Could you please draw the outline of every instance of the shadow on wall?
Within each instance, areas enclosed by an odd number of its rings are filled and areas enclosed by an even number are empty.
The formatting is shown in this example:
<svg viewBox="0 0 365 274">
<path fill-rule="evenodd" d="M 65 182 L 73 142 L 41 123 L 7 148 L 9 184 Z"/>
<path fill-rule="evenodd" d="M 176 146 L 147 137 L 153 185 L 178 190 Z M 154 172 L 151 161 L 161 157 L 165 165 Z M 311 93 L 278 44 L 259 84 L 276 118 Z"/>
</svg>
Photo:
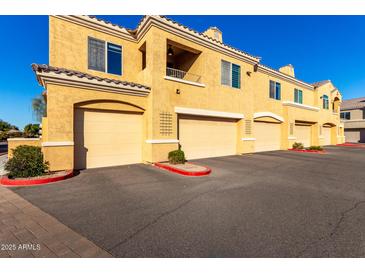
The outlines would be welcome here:
<svg viewBox="0 0 365 274">
<path fill-rule="evenodd" d="M 76 170 L 85 169 L 86 169 L 86 165 L 87 153 L 88 151 L 84 144 L 85 140 L 84 123 L 84 118 L 85 114 L 83 109 L 75 109 L 74 112 L 75 121 L 74 122 L 74 165 Z"/>
<path fill-rule="evenodd" d="M 360 130 L 360 138 L 359 142 L 361 143 L 365 143 L 365 129 L 361 129 L 363 130 Z"/>
</svg>

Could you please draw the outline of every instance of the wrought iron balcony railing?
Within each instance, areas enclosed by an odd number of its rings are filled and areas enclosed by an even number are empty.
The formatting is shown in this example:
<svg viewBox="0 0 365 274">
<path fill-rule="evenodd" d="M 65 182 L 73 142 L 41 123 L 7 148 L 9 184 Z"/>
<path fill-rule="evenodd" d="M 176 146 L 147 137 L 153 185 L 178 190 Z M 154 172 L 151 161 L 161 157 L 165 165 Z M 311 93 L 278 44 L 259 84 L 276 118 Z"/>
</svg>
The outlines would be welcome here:
<svg viewBox="0 0 365 274">
<path fill-rule="evenodd" d="M 197 83 L 201 83 L 201 76 L 199 75 L 194 74 L 190 73 L 180 70 L 167 67 L 166 70 L 166 76 L 183 80 Z"/>
</svg>

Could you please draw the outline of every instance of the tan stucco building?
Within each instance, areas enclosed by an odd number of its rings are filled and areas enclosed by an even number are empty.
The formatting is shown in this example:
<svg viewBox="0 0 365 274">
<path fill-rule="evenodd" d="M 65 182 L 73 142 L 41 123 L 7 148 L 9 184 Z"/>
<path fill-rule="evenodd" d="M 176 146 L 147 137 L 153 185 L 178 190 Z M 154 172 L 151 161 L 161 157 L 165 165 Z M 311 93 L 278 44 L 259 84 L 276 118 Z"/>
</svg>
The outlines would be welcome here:
<svg viewBox="0 0 365 274">
<path fill-rule="evenodd" d="M 343 101 L 341 105 L 341 109 L 340 118 L 344 125 L 344 131 L 346 142 L 365 143 L 365 96 L 360 98 L 355 98 Z"/>
<path fill-rule="evenodd" d="M 150 163 L 167 160 L 167 153 L 181 145 L 188 159 L 192 159 L 284 149 L 290 148 L 294 142 L 301 142 L 307 145 L 332 145 L 344 142 L 343 129 L 340 124 L 339 113 L 341 94 L 330 81 L 309 84 L 295 78 L 293 66 L 288 65 L 276 70 L 261 64 L 260 59 L 225 44 L 219 29 L 214 27 L 201 34 L 163 16 L 145 16 L 134 31 L 96 18 L 87 16 L 49 16 L 49 65 L 33 65 L 38 81 L 45 89 L 44 93 L 47 101 L 47 114 L 42 123 L 43 136 L 39 142 L 52 170 L 89 168 L 138 163 Z"/>
</svg>

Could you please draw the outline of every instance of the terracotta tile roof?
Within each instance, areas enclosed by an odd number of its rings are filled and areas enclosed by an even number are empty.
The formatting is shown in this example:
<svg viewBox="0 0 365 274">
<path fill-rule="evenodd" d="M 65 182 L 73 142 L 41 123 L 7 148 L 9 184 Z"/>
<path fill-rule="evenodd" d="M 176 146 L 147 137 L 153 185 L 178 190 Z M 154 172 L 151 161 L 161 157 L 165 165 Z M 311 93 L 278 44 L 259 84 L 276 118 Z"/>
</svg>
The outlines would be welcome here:
<svg viewBox="0 0 365 274">
<path fill-rule="evenodd" d="M 355 98 L 347 100 L 343 100 L 341 104 L 341 110 L 345 110 L 358 109 L 365 108 L 365 97 L 361 97 L 359 98 Z"/>
<path fill-rule="evenodd" d="M 213 42 L 217 43 L 221 45 L 229 48 L 242 54 L 244 54 L 252 58 L 258 59 L 262 58 L 250 54 L 246 52 L 229 45 L 221 42 L 213 38 L 184 25 L 165 16 L 152 16 L 146 15 L 144 16 L 143 16 L 134 30 L 123 27 L 102 19 L 98 18 L 94 16 L 87 16 L 89 17 L 113 26 L 121 28 L 126 30 L 132 35 L 136 35 L 140 26 L 141 26 L 146 18 L 151 17 L 157 18 L 168 21 L 169 22 L 179 27 L 183 28 L 187 31 L 192 32 L 196 34 L 205 38 L 207 38 Z"/>
<path fill-rule="evenodd" d="M 263 63 L 259 63 L 258 66 L 261 67 L 274 71 L 277 73 L 281 74 L 282 75 L 286 75 L 284 76 L 292 79 L 293 79 L 293 80 L 301 82 L 306 85 L 313 86 L 313 84 L 310 84 L 304 81 L 290 75 L 284 73 L 277 69 L 275 69 L 267 65 L 261 64 Z"/>
<path fill-rule="evenodd" d="M 224 43 L 213 38 L 203 33 L 197 31 L 188 27 L 165 16 L 159 16 L 159 17 L 168 21 L 191 32 L 195 32 L 194 33 L 209 39 L 210 40 L 223 46 L 225 46 L 231 49 L 241 53 L 249 56 L 256 59 L 261 59 L 261 57 L 255 56 L 248 53 L 239 49 Z"/>
<path fill-rule="evenodd" d="M 329 80 L 324 80 L 317 82 L 311 84 L 315 87 L 318 87 L 330 82 L 332 81 Z"/>
<path fill-rule="evenodd" d="M 95 80 L 108 83 L 113 83 L 117 85 L 118 85 L 141 88 L 145 89 L 150 90 L 151 88 L 147 86 L 131 82 L 117 80 L 109 78 L 105 78 L 96 76 L 86 73 L 81 72 L 79 71 L 62 68 L 55 67 L 44 64 L 32 64 L 32 70 L 35 72 L 44 72 L 46 73 L 53 72 L 57 74 L 64 74 L 68 76 L 76 76 L 79 78 L 85 78 L 89 80 Z"/>
</svg>

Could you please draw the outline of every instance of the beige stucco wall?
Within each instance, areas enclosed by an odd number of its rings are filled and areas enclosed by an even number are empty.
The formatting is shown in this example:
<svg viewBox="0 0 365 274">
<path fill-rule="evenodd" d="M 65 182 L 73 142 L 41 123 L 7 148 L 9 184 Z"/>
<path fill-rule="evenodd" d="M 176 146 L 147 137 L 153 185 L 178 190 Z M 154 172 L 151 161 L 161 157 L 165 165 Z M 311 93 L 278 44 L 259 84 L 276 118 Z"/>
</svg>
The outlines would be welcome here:
<svg viewBox="0 0 365 274">
<path fill-rule="evenodd" d="M 40 146 L 41 144 L 41 139 L 39 138 L 10 138 L 6 141 L 8 141 L 8 156 L 9 160 L 12 156 L 13 150 L 14 149 L 19 146 L 23 145 L 34 146 Z"/>
<path fill-rule="evenodd" d="M 141 40 L 137 42 L 128 41 L 105 33 L 68 22 L 51 16 L 49 29 L 50 65 L 83 71 L 98 76 L 140 83 L 151 87 L 151 93 L 146 97 L 140 97 L 108 92 L 55 85 L 51 84 L 47 86 L 48 113 L 43 122 L 43 141 L 52 142 L 70 142 L 74 140 L 73 131 L 74 107 L 81 107 L 99 109 L 143 112 L 144 140 L 178 139 L 178 116 L 175 112 L 175 107 L 183 107 L 244 114 L 245 118 L 237 121 L 237 154 L 254 152 L 254 140 L 243 141 L 242 138 L 255 138 L 254 134 L 244 134 L 245 120 L 250 120 L 254 127 L 253 118 L 255 112 L 271 112 L 282 117 L 285 121 L 281 123 L 282 135 L 282 149 L 290 148 L 295 139 L 289 137 L 289 125 L 298 120 L 312 123 L 312 145 L 320 144 L 319 127 L 325 124 L 333 124 L 333 144 L 342 140 L 337 134 L 337 128 L 339 124 L 339 115 L 330 110 L 323 110 L 320 97 L 327 93 L 332 101 L 334 96 L 332 83 L 313 90 L 260 71 L 255 72 L 252 64 L 228 56 L 156 27 L 152 26 Z M 165 79 L 166 71 L 166 46 L 168 39 L 201 52 L 188 72 L 201 76 L 201 82 L 205 87 L 197 86 Z M 87 69 L 87 40 L 88 36 L 123 45 L 123 76 L 118 76 Z M 45 157 L 51 164 L 51 169 L 66 169 L 73 168 L 73 145 L 44 148 Z M 237 89 L 221 85 L 221 59 L 241 65 L 241 88 Z M 168 151 L 178 148 L 178 144 L 153 144 L 142 142 L 143 162 L 153 162 L 167 160 Z M 303 104 L 319 108 L 319 112 L 291 106 L 283 106 L 282 101 L 294 101 L 294 88 L 303 89 Z M 172 113 L 173 132 L 169 135 L 161 135 L 160 130 L 160 112 Z M 269 99 L 269 83 L 270 79 L 281 83 L 281 101 Z M 140 47 L 146 42 L 147 65 L 142 71 Z M 177 88 L 181 94 L 176 94 Z"/>
</svg>

